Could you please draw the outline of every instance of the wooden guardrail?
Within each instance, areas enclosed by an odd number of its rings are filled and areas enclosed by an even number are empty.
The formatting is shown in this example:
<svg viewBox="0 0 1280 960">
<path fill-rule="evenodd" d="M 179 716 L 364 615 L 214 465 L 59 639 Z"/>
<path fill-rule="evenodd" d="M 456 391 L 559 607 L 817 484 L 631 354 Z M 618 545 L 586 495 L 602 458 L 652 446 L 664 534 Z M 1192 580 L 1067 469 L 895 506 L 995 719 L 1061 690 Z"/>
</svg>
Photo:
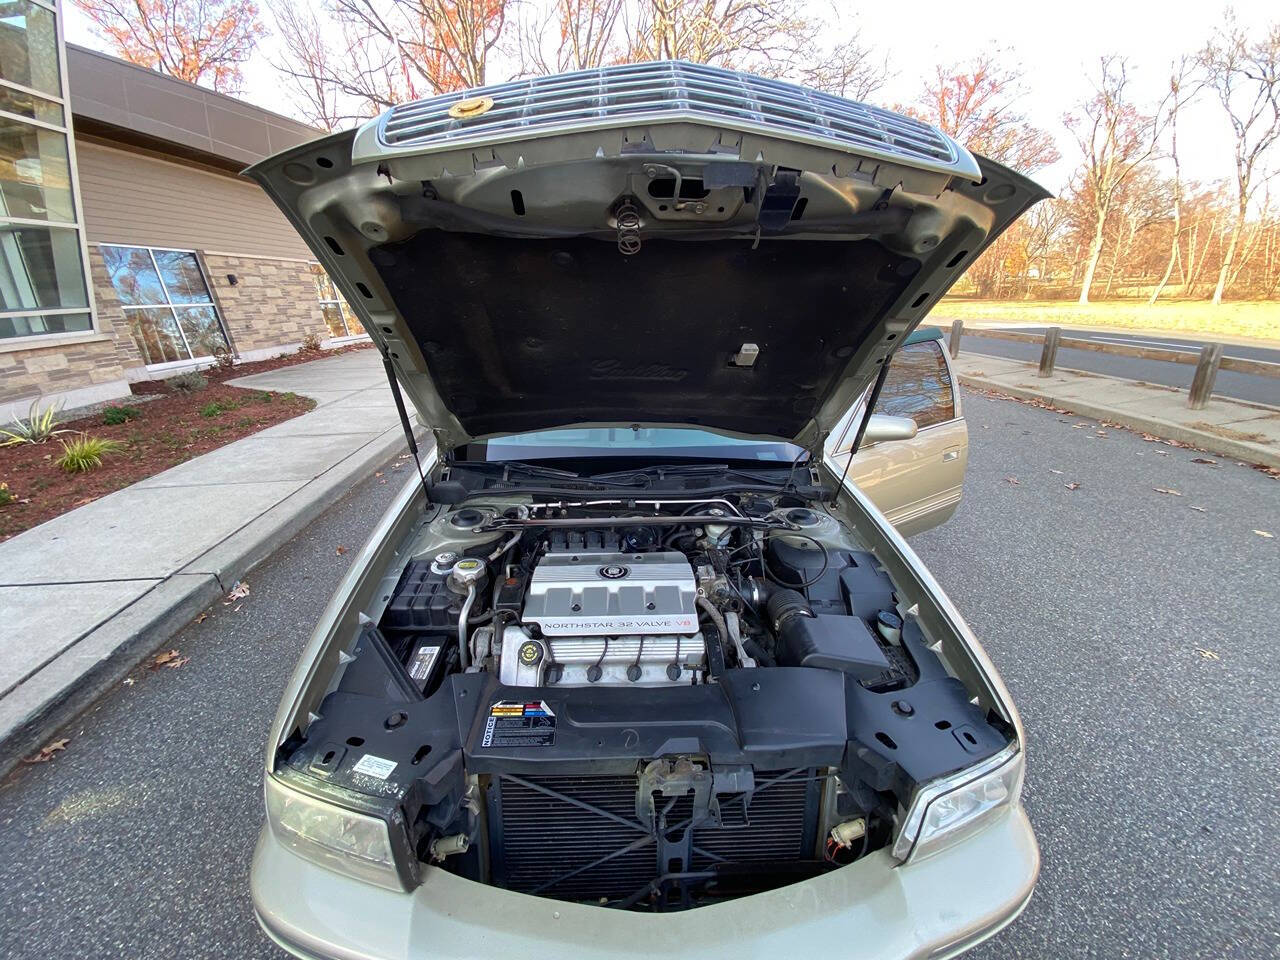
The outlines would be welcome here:
<svg viewBox="0 0 1280 960">
<path fill-rule="evenodd" d="M 1188 404 L 1191 409 L 1202 409 L 1210 398 L 1218 371 L 1222 369 L 1253 375 L 1280 378 L 1280 363 L 1223 356 L 1224 346 L 1219 343 L 1205 343 L 1199 354 L 1156 348 L 1107 343 L 1071 337 L 1063 337 L 1061 327 L 1049 327 L 1043 334 L 1021 333 L 1005 330 L 977 328 L 966 330 L 962 319 L 952 322 L 949 346 L 951 357 L 959 357 L 962 336 L 1037 344 L 1042 346 L 1038 375 L 1043 378 L 1053 375 L 1059 348 L 1067 348 L 1196 366 L 1189 391 Z"/>
</svg>

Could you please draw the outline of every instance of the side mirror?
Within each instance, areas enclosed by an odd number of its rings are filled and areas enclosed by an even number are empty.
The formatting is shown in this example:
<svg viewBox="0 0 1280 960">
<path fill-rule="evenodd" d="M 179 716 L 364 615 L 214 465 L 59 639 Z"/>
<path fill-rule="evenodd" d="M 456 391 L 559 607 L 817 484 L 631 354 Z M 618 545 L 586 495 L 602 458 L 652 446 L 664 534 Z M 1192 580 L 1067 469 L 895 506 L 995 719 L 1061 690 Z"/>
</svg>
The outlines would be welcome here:
<svg viewBox="0 0 1280 960">
<path fill-rule="evenodd" d="M 916 422 L 912 418 L 892 416 L 881 414 L 871 414 L 863 439 L 863 444 L 912 439 L 917 435 L 918 429 Z"/>
</svg>

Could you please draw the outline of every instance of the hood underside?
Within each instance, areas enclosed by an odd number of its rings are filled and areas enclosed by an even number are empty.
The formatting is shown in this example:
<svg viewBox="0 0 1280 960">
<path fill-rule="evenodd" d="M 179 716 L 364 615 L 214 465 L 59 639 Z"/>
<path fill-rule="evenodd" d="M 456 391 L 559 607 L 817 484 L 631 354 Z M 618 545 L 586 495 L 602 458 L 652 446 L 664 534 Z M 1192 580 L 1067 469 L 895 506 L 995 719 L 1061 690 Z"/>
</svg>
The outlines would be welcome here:
<svg viewBox="0 0 1280 960">
<path fill-rule="evenodd" d="M 967 152 L 925 124 L 797 87 L 688 64 L 658 63 L 545 78 L 398 107 L 360 129 L 319 140 L 269 159 L 248 170 L 289 216 L 388 357 L 424 423 L 432 425 L 442 449 L 487 436 L 578 424 L 694 425 L 736 435 L 770 437 L 815 446 L 910 332 L 985 246 L 1046 192 L 1027 179 Z M 631 110 L 613 90 L 682 89 L 684 97 L 651 97 Z M 753 111 L 726 109 L 725 80 Z M 575 96 L 596 105 L 575 115 L 564 106 Z"/>
</svg>

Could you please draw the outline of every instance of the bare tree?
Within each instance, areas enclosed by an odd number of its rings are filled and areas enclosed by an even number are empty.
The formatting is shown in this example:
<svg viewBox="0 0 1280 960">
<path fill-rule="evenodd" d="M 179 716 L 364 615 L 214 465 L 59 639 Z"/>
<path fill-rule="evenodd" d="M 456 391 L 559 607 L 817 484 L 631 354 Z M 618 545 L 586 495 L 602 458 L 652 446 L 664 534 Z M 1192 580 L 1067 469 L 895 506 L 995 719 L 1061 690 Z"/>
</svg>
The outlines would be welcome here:
<svg viewBox="0 0 1280 960">
<path fill-rule="evenodd" d="M 219 92 L 237 93 L 242 81 L 242 67 L 265 32 L 260 22 L 258 8 L 252 0 L 72 0 L 93 23 L 95 32 L 123 59 L 191 83 L 206 85 Z"/>
<path fill-rule="evenodd" d="M 803 54 L 812 51 L 816 24 L 802 14 L 796 0 L 638 0 L 635 23 L 629 26 L 629 60 L 683 59 L 699 63 L 769 72 L 774 65 L 791 66 Z"/>
<path fill-rule="evenodd" d="M 1177 124 L 1179 113 L 1195 96 L 1199 88 L 1199 81 L 1193 74 L 1192 63 L 1184 56 L 1172 67 L 1169 83 L 1169 104 L 1170 157 L 1174 171 L 1172 183 L 1172 212 L 1173 218 L 1169 256 L 1164 273 L 1149 297 L 1148 305 L 1154 305 L 1167 284 L 1180 259 L 1180 245 L 1183 228 L 1183 185 L 1178 143 L 1178 129 Z"/>
<path fill-rule="evenodd" d="M 842 97 L 860 101 L 868 101 L 885 86 L 891 75 L 887 54 L 877 54 L 873 48 L 863 40 L 859 31 L 855 29 L 851 36 L 836 44 L 829 53 L 813 63 L 796 65 L 795 79 L 806 86 Z"/>
<path fill-rule="evenodd" d="M 555 0 L 547 10 L 529 4 L 518 21 L 516 43 L 522 74 L 544 74 L 595 68 L 623 59 L 627 53 L 621 39 L 621 17 L 627 0 Z"/>
<path fill-rule="evenodd" d="M 1120 188 L 1154 154 L 1162 126 L 1163 104 L 1150 115 L 1142 113 L 1129 100 L 1128 63 L 1124 57 L 1107 56 L 1102 58 L 1093 96 L 1080 107 L 1080 114 L 1067 116 L 1064 120 L 1085 155 L 1082 171 L 1083 189 L 1079 192 L 1091 203 L 1092 231 L 1078 302 L 1088 304 L 1091 286 L 1102 254 L 1107 228 Z"/>
<path fill-rule="evenodd" d="M 1017 108 L 1018 101 L 1025 95 L 1020 69 L 1001 63 L 996 53 L 984 53 L 964 62 L 938 65 L 933 78 L 926 82 L 914 112 L 936 125 L 944 132 L 987 157 L 1027 174 L 1059 161 L 1060 155 L 1051 133 L 1032 125 Z"/>
<path fill-rule="evenodd" d="M 330 131 L 337 129 L 344 120 L 356 119 L 343 110 L 342 87 L 335 79 L 337 56 L 330 46 L 323 26 L 313 6 L 300 7 L 292 0 L 274 0 L 271 9 L 277 33 L 283 46 L 284 58 L 272 64 L 285 78 L 299 112 L 306 121 Z"/>
<path fill-rule="evenodd" d="M 1280 22 L 1271 25 L 1263 36 L 1253 39 L 1229 16 L 1226 26 L 1218 31 L 1198 56 L 1206 77 L 1206 82 L 1216 93 L 1233 130 L 1236 191 L 1236 208 L 1229 239 L 1212 299 L 1213 303 L 1220 304 L 1227 286 L 1234 277 L 1233 266 L 1245 226 L 1249 206 L 1263 169 L 1263 159 L 1280 137 Z"/>
</svg>

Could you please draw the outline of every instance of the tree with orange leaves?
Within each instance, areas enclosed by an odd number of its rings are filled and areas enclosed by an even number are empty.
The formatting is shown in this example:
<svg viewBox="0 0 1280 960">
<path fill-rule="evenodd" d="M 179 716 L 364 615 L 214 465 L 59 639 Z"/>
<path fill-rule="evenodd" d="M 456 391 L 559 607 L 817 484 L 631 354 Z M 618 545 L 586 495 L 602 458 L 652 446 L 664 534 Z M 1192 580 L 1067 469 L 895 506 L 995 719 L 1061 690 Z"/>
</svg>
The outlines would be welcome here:
<svg viewBox="0 0 1280 960">
<path fill-rule="evenodd" d="M 936 66 L 935 76 L 925 83 L 917 108 L 913 111 L 974 151 L 1029 175 L 1060 160 L 1053 135 L 1031 124 L 1016 106 L 1024 94 L 1019 69 L 1002 63 L 994 53 L 983 53 L 967 61 Z"/>
<path fill-rule="evenodd" d="M 220 92 L 237 93 L 243 78 L 241 69 L 265 31 L 260 22 L 258 8 L 252 0 L 72 0 L 93 22 L 95 31 L 122 59 L 189 82 L 206 86 Z"/>
</svg>

